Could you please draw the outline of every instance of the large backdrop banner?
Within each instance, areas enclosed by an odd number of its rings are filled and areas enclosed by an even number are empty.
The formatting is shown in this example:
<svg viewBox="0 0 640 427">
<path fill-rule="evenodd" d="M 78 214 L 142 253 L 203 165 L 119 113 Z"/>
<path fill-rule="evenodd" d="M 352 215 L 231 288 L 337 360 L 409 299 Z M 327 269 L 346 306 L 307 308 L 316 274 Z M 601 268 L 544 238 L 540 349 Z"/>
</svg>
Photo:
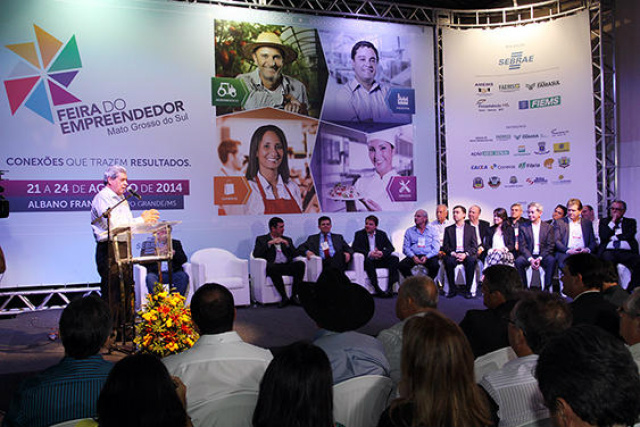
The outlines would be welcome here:
<svg viewBox="0 0 640 427">
<path fill-rule="evenodd" d="M 0 167 L 5 196 L 10 202 L 10 216 L 0 219 L 0 243 L 7 259 L 7 271 L 0 283 L 0 288 L 68 283 L 94 283 L 99 280 L 94 263 L 95 245 L 89 224 L 91 199 L 102 186 L 102 174 L 109 165 L 125 165 L 131 185 L 143 198 L 130 201 L 135 215 L 144 209 L 158 208 L 162 219 L 183 221 L 173 231 L 189 254 L 206 247 L 221 247 L 247 259 L 257 235 L 266 233 L 269 216 L 278 215 L 285 219 L 288 233 L 297 244 L 315 231 L 318 215 L 330 213 L 336 231 L 350 238 L 370 211 L 379 215 L 381 227 L 392 233 L 410 224 L 415 206 L 435 206 L 436 194 L 433 88 L 433 28 L 259 11 L 253 9 L 158 1 L 24 0 L 0 3 Z"/>
<path fill-rule="evenodd" d="M 508 208 L 514 202 L 526 204 L 533 201 L 542 202 L 545 212 L 542 217 L 549 217 L 557 203 L 565 204 L 569 197 L 578 197 L 586 204 L 596 204 L 596 170 L 590 37 L 588 11 L 549 22 L 506 28 L 461 30 L 448 28 L 443 30 L 444 74 L 448 190 L 450 204 L 474 202 L 489 210 L 498 207 Z"/>
</svg>

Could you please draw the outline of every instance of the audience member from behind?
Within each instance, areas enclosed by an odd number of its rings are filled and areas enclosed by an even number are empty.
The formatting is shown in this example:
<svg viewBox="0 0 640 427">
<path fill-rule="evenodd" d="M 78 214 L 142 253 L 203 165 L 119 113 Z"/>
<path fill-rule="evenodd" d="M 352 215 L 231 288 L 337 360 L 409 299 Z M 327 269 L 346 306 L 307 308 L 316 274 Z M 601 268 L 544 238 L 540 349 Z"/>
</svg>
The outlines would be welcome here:
<svg viewBox="0 0 640 427">
<path fill-rule="evenodd" d="M 511 427 L 525 425 L 536 420 L 548 419 L 550 416 L 538 387 L 537 381 L 533 374 L 540 353 L 548 341 L 571 326 L 571 312 L 565 301 L 555 294 L 539 293 L 526 293 L 516 305 L 510 314 L 509 337 L 510 346 L 518 357 L 508 362 L 500 369 L 485 375 L 479 384 L 485 389 L 495 404 L 500 427 Z"/>
<path fill-rule="evenodd" d="M 107 304 L 97 296 L 88 296 L 71 302 L 63 311 L 59 323 L 59 333 L 65 352 L 64 358 L 57 364 L 37 375 L 29 378 L 22 383 L 13 398 L 3 421 L 3 426 L 12 427 L 22 426 L 29 427 L 43 427 L 69 420 L 94 417 L 96 413 L 96 402 L 101 389 L 113 365 L 103 359 L 99 352 L 108 339 L 112 331 L 111 317 Z"/>
<path fill-rule="evenodd" d="M 366 324 L 373 316 L 375 308 L 373 298 L 366 289 L 359 285 L 351 283 L 345 274 L 335 269 L 330 268 L 323 270 L 316 283 L 303 287 L 300 297 L 305 311 L 321 329 L 313 342 L 326 353 L 332 366 L 334 385 L 354 377 L 366 375 L 378 375 L 389 376 L 390 368 L 381 343 L 373 337 L 354 331 Z"/>
<path fill-rule="evenodd" d="M 518 294 L 523 288 L 521 278 L 516 269 L 506 265 L 494 265 L 484 271 L 482 282 L 483 301 L 488 310 L 469 310 L 459 325 L 467 337 L 476 358 L 490 352 L 509 346 L 508 333 L 508 318 L 509 314 L 517 302 Z"/>
<path fill-rule="evenodd" d="M 618 310 L 620 317 L 620 334 L 624 340 L 629 345 L 629 349 L 636 363 L 640 368 L 640 289 L 636 289 L 621 306 Z"/>
<path fill-rule="evenodd" d="M 329 427 L 334 427 L 333 412 L 333 384 L 331 366 L 326 354 L 318 347 L 307 343 L 299 342 L 290 345 L 278 353 L 268 367 L 260 384 L 260 390 L 257 404 L 253 417 L 253 427 L 298 427 L 302 426 Z"/>
<path fill-rule="evenodd" d="M 618 273 L 616 265 L 610 261 L 603 261 L 603 269 L 602 294 L 603 298 L 615 306 L 620 307 L 629 296 L 629 293 L 620 286 Z"/>
<path fill-rule="evenodd" d="M 381 416 L 378 427 L 403 427 L 418 426 L 441 427 L 472 427 L 487 426 L 491 424 L 489 408 L 485 397 L 480 388 L 475 384 L 473 355 L 468 343 L 459 327 L 452 321 L 435 311 L 430 311 L 419 317 L 413 317 L 406 322 L 403 335 L 402 366 L 402 380 L 400 386 L 400 398 L 393 401 Z"/>
<path fill-rule="evenodd" d="M 587 325 L 580 325 L 569 329 L 548 343 L 540 355 L 536 370 L 536 376 L 546 404 L 559 427 L 580 426 L 595 426 L 602 427 L 635 425 L 640 416 L 640 379 L 637 366 L 622 342 L 598 328 Z"/>
<path fill-rule="evenodd" d="M 563 292 L 574 300 L 570 305 L 573 315 L 573 325 L 587 324 L 601 327 L 615 336 L 619 336 L 619 318 L 616 312 L 616 307 L 604 299 L 601 293 L 603 275 L 602 270 L 602 262 L 592 254 L 586 253 L 580 253 L 569 256 L 565 261 L 565 265 L 562 271 Z"/>
<path fill-rule="evenodd" d="M 199 288 L 194 294 L 191 303 L 191 314 L 200 337 L 193 347 L 179 354 L 168 356 L 163 361 L 171 375 L 180 377 L 187 386 L 187 409 L 196 426 L 202 422 L 201 417 L 207 413 L 206 403 L 239 392 L 258 392 L 259 383 L 272 357 L 269 351 L 244 342 L 238 334 L 232 330 L 236 314 L 233 297 L 230 291 L 223 286 L 215 283 L 208 283 Z"/>
<path fill-rule="evenodd" d="M 422 316 L 427 311 L 437 309 L 438 297 L 438 290 L 433 280 L 427 276 L 414 276 L 406 279 L 399 288 L 398 297 L 396 303 L 396 315 L 401 321 L 389 328 L 381 331 L 377 337 L 382 342 L 391 370 L 390 376 L 396 386 L 399 382 L 401 377 L 401 369 L 402 333 L 404 325 L 407 320 L 415 316 Z"/>
<path fill-rule="evenodd" d="M 179 378 L 170 376 L 165 366 L 156 356 L 149 354 L 136 354 L 124 358 L 115 365 L 108 378 L 97 402 L 98 420 L 98 427 L 184 427 L 193 426 L 186 412 L 186 393 L 185 386 Z"/>
</svg>

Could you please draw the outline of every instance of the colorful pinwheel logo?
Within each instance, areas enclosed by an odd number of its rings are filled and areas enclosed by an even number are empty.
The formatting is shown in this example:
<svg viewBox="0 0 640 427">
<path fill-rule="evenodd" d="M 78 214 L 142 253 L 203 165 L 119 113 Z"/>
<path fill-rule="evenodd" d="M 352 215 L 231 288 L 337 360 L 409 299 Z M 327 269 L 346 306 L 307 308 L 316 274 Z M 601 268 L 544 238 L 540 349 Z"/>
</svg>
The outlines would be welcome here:
<svg viewBox="0 0 640 427">
<path fill-rule="evenodd" d="M 75 35 L 65 44 L 34 24 L 36 42 L 30 42 L 6 45 L 5 47 L 12 51 L 23 59 L 14 68 L 4 83 L 9 102 L 12 115 L 22 106 L 26 107 L 50 122 L 54 123 L 52 107 L 73 103 L 81 101 L 77 97 L 70 93 L 67 89 L 78 73 L 82 65 L 76 41 Z"/>
</svg>

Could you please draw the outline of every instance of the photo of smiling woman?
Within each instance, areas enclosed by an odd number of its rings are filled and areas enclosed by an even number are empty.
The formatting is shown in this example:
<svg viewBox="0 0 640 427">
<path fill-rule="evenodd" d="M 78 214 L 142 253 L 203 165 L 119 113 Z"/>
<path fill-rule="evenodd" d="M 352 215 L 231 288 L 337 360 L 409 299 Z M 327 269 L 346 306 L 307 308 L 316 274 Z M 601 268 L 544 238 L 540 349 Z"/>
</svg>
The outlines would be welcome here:
<svg viewBox="0 0 640 427">
<path fill-rule="evenodd" d="M 253 134 L 251 138 L 249 154 L 249 162 L 245 176 L 252 191 L 245 207 L 245 215 L 272 214 L 301 213 L 302 200 L 299 186 L 290 179 L 290 172 L 287 155 L 288 146 L 285 134 L 279 127 L 272 125 L 266 125 L 258 128 Z"/>
<path fill-rule="evenodd" d="M 367 146 L 369 158 L 374 168 L 373 173 L 361 176 L 355 183 L 355 188 L 360 196 L 360 200 L 368 211 L 394 210 L 396 207 L 387 192 L 387 187 L 391 178 L 399 175 L 393 166 L 393 159 L 395 152 L 395 146 L 391 142 L 381 139 L 374 139 L 367 142 Z"/>
</svg>

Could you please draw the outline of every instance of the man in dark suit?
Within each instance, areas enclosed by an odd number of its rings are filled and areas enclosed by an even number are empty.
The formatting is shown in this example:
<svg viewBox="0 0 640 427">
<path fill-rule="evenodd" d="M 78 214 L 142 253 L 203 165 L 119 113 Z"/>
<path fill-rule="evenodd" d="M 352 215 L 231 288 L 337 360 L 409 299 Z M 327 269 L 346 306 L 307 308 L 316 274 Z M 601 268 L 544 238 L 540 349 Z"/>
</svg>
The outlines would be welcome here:
<svg viewBox="0 0 640 427">
<path fill-rule="evenodd" d="M 449 292 L 446 298 L 452 298 L 457 294 L 454 277 L 454 270 L 458 264 L 464 264 L 465 272 L 466 286 L 464 294 L 464 298 L 471 298 L 471 288 L 473 281 L 477 258 L 476 257 L 478 244 L 476 238 L 475 227 L 465 223 L 466 209 L 462 206 L 458 205 L 453 208 L 453 218 L 455 223 L 445 229 L 444 240 L 441 250 L 444 254 L 443 260 L 449 284 Z"/>
<path fill-rule="evenodd" d="M 563 268 L 565 259 L 569 256 L 575 253 L 595 253 L 597 246 L 592 224 L 589 220 L 581 217 L 582 208 L 583 208 L 581 201 L 576 198 L 571 198 L 567 203 L 567 210 L 568 216 L 557 220 L 555 229 L 556 237 L 556 259 L 559 270 Z"/>
<path fill-rule="evenodd" d="M 384 231 L 376 229 L 379 222 L 377 216 L 371 215 L 366 217 L 364 229 L 357 231 L 354 238 L 353 245 L 353 250 L 363 254 L 365 258 L 364 263 L 364 268 L 372 286 L 374 287 L 376 296 L 384 297 L 388 297 L 392 296 L 393 284 L 399 281 L 398 268 L 399 259 L 393 254 L 394 248 L 387 235 Z M 388 287 L 386 292 L 382 291 L 379 286 L 376 272 L 376 268 L 389 268 Z"/>
<path fill-rule="evenodd" d="M 637 230 L 637 223 L 635 219 L 623 217 L 626 211 L 626 202 L 619 200 L 614 200 L 610 207 L 610 216 L 599 221 L 599 235 L 601 244 L 598 252 L 601 259 L 613 262 L 615 264 L 622 264 L 629 268 L 632 272 L 631 280 L 627 289 L 630 291 L 634 288 L 640 285 L 640 258 L 638 248 L 638 243 L 635 237 Z"/>
<path fill-rule="evenodd" d="M 321 216 L 318 220 L 318 226 L 320 233 L 309 236 L 305 242 L 299 247 L 298 252 L 310 259 L 314 255 L 322 257 L 323 269 L 330 267 L 335 268 L 343 272 L 346 270 L 347 266 L 351 259 L 352 249 L 340 234 L 331 233 L 332 224 L 330 218 L 326 216 Z"/>
<path fill-rule="evenodd" d="M 569 256 L 565 261 L 565 265 L 562 271 L 563 292 L 574 300 L 570 305 L 573 315 L 573 325 L 587 324 L 598 326 L 615 336 L 619 336 L 619 318 L 615 306 L 605 300 L 601 293 L 603 274 L 603 264 L 596 256 L 586 253 L 580 253 Z"/>
<path fill-rule="evenodd" d="M 523 215 L 523 206 L 519 203 L 513 203 L 510 208 L 511 217 L 508 218 L 509 225 L 513 227 L 516 239 L 515 244 L 515 248 L 517 252 L 519 249 L 519 244 L 518 240 L 519 234 L 519 227 L 529 221 Z"/>
<path fill-rule="evenodd" d="M 477 257 L 483 260 L 485 255 L 486 249 L 483 245 L 486 237 L 489 233 L 490 227 L 490 222 L 480 219 L 481 212 L 481 208 L 477 205 L 472 205 L 469 209 L 468 215 L 469 217 L 465 222 L 473 226 L 475 230 L 477 243 L 478 241 Z"/>
<path fill-rule="evenodd" d="M 172 254 L 171 263 L 171 274 L 172 284 L 176 291 L 185 297 L 188 289 L 189 277 L 182 267 L 188 260 L 180 241 L 176 239 L 171 239 Z M 152 256 L 162 254 L 166 254 L 168 249 L 168 234 L 167 229 L 161 228 L 156 234 L 142 243 L 141 250 L 141 256 Z M 165 284 L 169 283 L 169 274 L 167 262 L 153 262 L 143 264 L 147 268 L 146 285 L 149 293 L 152 294 L 157 283 L 161 282 Z M 163 268 L 160 274 L 158 269 L 159 265 Z"/>
<path fill-rule="evenodd" d="M 284 221 L 278 217 L 272 217 L 269 222 L 269 233 L 265 235 L 257 237 L 253 253 L 254 258 L 261 258 L 267 261 L 266 273 L 271 279 L 276 289 L 281 296 L 281 301 L 278 306 L 281 308 L 292 302 L 297 305 L 300 303 L 298 297 L 305 270 L 305 265 L 303 261 L 293 259 L 296 253 L 296 249 L 291 238 L 284 236 Z M 287 296 L 283 280 L 283 276 L 293 276 L 292 294 L 291 301 Z"/>
<path fill-rule="evenodd" d="M 472 350 L 476 358 L 501 348 L 509 346 L 508 335 L 508 324 L 509 314 L 517 302 L 518 292 L 522 290 L 523 286 L 520 276 L 515 268 L 507 265 L 493 265 L 484 270 L 482 285 L 483 302 L 487 310 L 468 310 L 460 325 L 471 345 Z"/>
<path fill-rule="evenodd" d="M 528 214 L 530 222 L 520 226 L 520 230 L 518 238 L 519 246 L 519 255 L 515 261 L 515 264 L 521 276 L 523 283 L 526 287 L 526 268 L 531 268 L 538 271 L 542 267 L 545 272 L 545 278 L 544 289 L 551 291 L 551 286 L 555 265 L 554 251 L 556 242 L 555 236 L 555 232 L 552 226 L 545 222 L 541 221 L 541 217 L 543 210 L 542 205 L 536 202 L 533 202 L 528 205 Z"/>
</svg>

